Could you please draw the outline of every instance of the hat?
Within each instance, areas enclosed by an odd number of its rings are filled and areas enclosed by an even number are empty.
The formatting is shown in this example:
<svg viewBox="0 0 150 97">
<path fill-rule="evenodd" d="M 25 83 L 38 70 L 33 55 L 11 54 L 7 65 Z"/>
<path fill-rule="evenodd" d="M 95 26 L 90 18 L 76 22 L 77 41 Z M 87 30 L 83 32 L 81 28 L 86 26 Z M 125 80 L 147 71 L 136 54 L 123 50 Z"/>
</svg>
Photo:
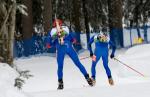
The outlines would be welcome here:
<svg viewBox="0 0 150 97">
<path fill-rule="evenodd" d="M 53 27 L 56 27 L 56 22 L 58 22 L 58 23 L 61 27 L 62 23 L 62 20 L 58 19 L 55 19 L 53 23 Z"/>
</svg>

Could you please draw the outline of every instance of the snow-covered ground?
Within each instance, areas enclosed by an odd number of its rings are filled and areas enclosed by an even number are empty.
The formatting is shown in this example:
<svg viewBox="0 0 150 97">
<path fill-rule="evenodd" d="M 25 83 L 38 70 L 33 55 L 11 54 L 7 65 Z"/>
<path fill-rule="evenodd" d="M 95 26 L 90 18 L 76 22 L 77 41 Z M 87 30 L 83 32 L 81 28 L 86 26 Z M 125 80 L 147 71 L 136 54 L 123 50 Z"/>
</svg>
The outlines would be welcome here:
<svg viewBox="0 0 150 97">
<path fill-rule="evenodd" d="M 24 93 L 16 88 L 15 86 L 14 88 L 15 78 L 19 76 L 19 74 L 15 71 L 17 70 L 15 70 L 9 66 L 7 65 L 9 64 L 1 63 L 0 64 L 0 97 L 28 97 L 26 93 Z"/>
<path fill-rule="evenodd" d="M 16 59 L 14 63 L 22 70 L 30 70 L 30 74 L 34 75 L 28 80 L 26 82 L 22 88 L 22 92 L 13 87 L 13 80 L 17 75 L 13 69 L 8 69 L 11 67 L 9 67 L 5 64 L 6 66 L 0 64 L 0 93 L 0 97 L 149 97 L 150 95 L 150 91 L 149 93 L 150 87 L 150 53 L 149 48 L 150 50 L 150 44 L 146 44 L 144 45 L 134 46 L 134 47 L 127 50 L 128 49 L 120 49 L 116 51 L 116 58 L 125 63 L 139 72 L 145 75 L 145 77 L 142 76 L 136 72 L 127 67 L 112 59 L 109 59 L 109 64 L 115 84 L 114 86 L 110 86 L 108 83 L 105 71 L 102 64 L 101 59 L 99 62 L 96 67 L 97 73 L 97 82 L 95 87 L 89 87 L 86 82 L 84 78 L 78 69 L 74 64 L 71 59 L 67 56 L 65 57 L 64 64 L 64 90 L 57 90 L 57 64 L 56 60 L 55 55 L 50 54 L 48 55 L 40 55 L 27 58 Z M 82 60 L 81 61 L 89 73 L 90 73 L 91 64 L 91 60 L 92 59 L 89 58 Z M 81 58 L 89 55 L 89 52 L 85 50 L 85 51 L 79 54 L 80 59 Z M 9 90 L 12 93 L 16 93 L 16 95 L 9 94 Z M 4 67 L 5 69 L 7 71 L 4 71 Z M 15 75 L 13 76 L 8 76 L 10 75 Z M 20 96 L 17 96 L 17 92 L 18 94 Z"/>
</svg>

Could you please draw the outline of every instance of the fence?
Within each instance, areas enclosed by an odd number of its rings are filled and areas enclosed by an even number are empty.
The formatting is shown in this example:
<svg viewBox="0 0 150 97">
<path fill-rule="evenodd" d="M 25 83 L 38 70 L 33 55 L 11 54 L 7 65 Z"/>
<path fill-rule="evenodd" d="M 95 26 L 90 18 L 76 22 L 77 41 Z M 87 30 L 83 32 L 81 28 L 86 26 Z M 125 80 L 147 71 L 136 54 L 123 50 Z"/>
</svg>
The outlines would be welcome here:
<svg viewBox="0 0 150 97">
<path fill-rule="evenodd" d="M 140 30 L 141 38 L 138 38 L 137 29 L 135 28 L 129 29 L 131 28 L 124 28 L 123 31 L 123 35 L 124 47 L 133 46 L 131 45 L 140 44 L 144 42 L 144 41 L 145 35 L 144 37 L 145 34 L 143 29 L 141 27 Z M 147 37 L 146 35 L 147 39 L 147 42 L 150 42 L 150 27 L 148 27 L 146 34 L 147 32 Z"/>
<path fill-rule="evenodd" d="M 38 36 L 33 36 L 31 40 L 29 41 L 15 41 L 14 46 L 14 57 L 19 57 L 32 55 L 46 53 L 53 53 L 55 52 L 55 48 L 47 49 L 45 46 L 46 42 L 45 39 L 46 41 L 46 36 L 40 36 L 36 35 Z M 135 28 L 131 29 L 127 28 L 124 28 L 123 31 L 123 39 L 124 47 L 128 47 L 133 45 L 142 43 L 144 38 L 144 31 L 141 27 L 140 29 L 141 39 L 138 38 L 137 29 Z M 80 37 L 81 35 L 81 44 L 84 49 L 87 49 L 86 36 L 85 34 L 81 34 Z M 147 39 L 149 43 L 150 40 L 150 26 L 147 30 Z M 28 48 L 29 45 L 30 47 L 31 48 L 26 50 L 28 51 L 24 51 L 24 48 Z M 95 35 L 92 32 L 91 36 Z"/>
</svg>

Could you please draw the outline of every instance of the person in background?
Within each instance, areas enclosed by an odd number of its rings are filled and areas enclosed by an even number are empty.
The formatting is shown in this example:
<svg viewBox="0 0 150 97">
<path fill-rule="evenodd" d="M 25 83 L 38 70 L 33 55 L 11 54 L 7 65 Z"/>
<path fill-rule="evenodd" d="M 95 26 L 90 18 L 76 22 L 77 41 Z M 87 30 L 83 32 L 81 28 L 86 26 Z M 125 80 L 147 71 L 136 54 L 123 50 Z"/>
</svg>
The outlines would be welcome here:
<svg viewBox="0 0 150 97">
<path fill-rule="evenodd" d="M 112 41 L 110 41 L 108 36 L 106 32 L 105 33 L 103 32 L 98 33 L 100 34 L 95 35 L 92 37 L 91 38 L 88 44 L 88 50 L 90 51 L 90 55 L 92 58 L 92 65 L 91 69 L 92 77 L 91 77 L 93 81 L 94 86 L 96 82 L 96 65 L 97 63 L 100 59 L 102 56 L 103 65 L 105 69 L 108 79 L 108 81 L 110 85 L 114 85 L 114 83 L 111 73 L 111 71 L 108 65 L 109 49 L 109 45 L 110 45 L 112 49 L 112 54 L 111 52 L 110 58 L 114 58 L 114 54 L 115 54 L 116 47 Z M 91 45 L 94 41 L 95 45 L 95 50 L 93 55 L 93 53 Z"/>
</svg>

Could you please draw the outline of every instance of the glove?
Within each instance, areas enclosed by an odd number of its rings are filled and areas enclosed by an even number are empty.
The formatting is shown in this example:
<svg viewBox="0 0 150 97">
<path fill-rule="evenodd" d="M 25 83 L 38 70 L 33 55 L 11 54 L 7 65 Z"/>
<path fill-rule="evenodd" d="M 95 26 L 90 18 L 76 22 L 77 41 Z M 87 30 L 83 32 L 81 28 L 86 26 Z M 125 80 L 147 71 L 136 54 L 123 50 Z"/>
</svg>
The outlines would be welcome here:
<svg viewBox="0 0 150 97">
<path fill-rule="evenodd" d="M 93 55 L 93 53 L 90 53 L 90 57 L 94 56 Z"/>
<path fill-rule="evenodd" d="M 48 42 L 46 45 L 46 48 L 51 48 L 50 44 Z"/>
<path fill-rule="evenodd" d="M 111 54 L 110 57 L 111 59 L 114 58 L 114 54 Z"/>
<path fill-rule="evenodd" d="M 96 56 L 94 54 L 92 57 L 92 61 L 96 62 L 94 61 L 96 61 Z"/>
<path fill-rule="evenodd" d="M 72 42 L 73 44 L 77 44 L 77 40 L 74 38 Z"/>
</svg>

